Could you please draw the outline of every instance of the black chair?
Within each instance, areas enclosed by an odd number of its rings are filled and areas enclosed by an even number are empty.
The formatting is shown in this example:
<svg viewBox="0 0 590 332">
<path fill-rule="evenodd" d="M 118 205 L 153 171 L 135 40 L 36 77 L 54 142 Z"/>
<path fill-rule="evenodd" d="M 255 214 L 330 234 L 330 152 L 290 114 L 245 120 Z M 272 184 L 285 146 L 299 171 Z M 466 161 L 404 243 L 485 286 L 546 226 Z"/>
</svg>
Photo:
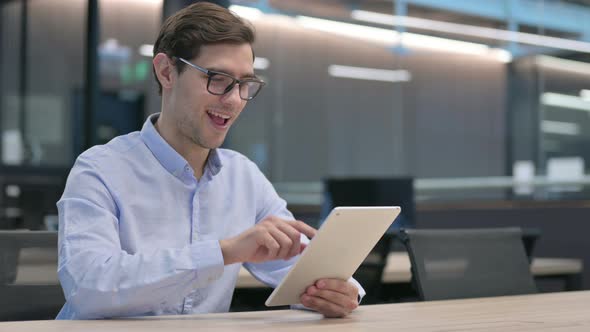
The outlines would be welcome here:
<svg viewBox="0 0 590 332">
<path fill-rule="evenodd" d="M 322 217 L 326 217 L 332 208 L 338 206 L 401 206 L 401 212 L 388 232 L 402 228 L 411 228 L 415 225 L 414 179 L 410 177 L 391 177 L 389 178 L 332 178 L 324 179 L 324 202 L 322 208 Z"/>
<path fill-rule="evenodd" d="M 393 235 L 386 232 L 381 238 L 353 275 L 354 278 L 362 285 L 366 292 L 366 294 L 362 301 L 363 304 L 374 304 L 384 302 L 384 299 L 381 297 L 382 281 L 383 272 L 385 268 L 392 243 Z"/>
<path fill-rule="evenodd" d="M 402 239 L 407 248 L 411 262 L 413 278 L 421 300 L 437 300 L 525 294 L 529 294 L 537 292 L 523 244 L 521 228 L 497 228 L 495 229 L 450 229 L 440 230 L 414 229 L 402 230 L 401 235 Z"/>
<path fill-rule="evenodd" d="M 538 240 L 541 235 L 541 230 L 537 228 L 521 228 L 522 232 L 522 239 L 525 251 L 530 264 L 533 259 L 534 253 L 534 249 Z"/>
<path fill-rule="evenodd" d="M 47 248 L 57 249 L 57 232 L 39 231 L 0 231 L 0 321 L 54 319 L 65 302 L 61 286 L 57 283 L 40 282 L 36 283 L 18 283 L 18 264 L 24 260 L 29 260 L 27 264 L 32 274 L 36 266 L 48 267 L 49 270 L 43 269 L 39 273 L 57 273 L 57 254 Z M 40 248 L 37 252 L 40 256 L 52 256 L 48 259 L 35 257 L 35 251 L 30 248 Z M 27 252 L 21 249 L 27 248 Z"/>
</svg>

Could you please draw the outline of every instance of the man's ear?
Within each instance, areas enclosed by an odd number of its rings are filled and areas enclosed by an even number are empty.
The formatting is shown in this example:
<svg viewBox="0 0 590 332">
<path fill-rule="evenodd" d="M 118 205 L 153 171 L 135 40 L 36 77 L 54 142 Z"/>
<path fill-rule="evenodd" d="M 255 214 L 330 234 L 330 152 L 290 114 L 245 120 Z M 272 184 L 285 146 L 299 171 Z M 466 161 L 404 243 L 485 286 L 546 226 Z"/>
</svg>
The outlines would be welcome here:
<svg viewBox="0 0 590 332">
<path fill-rule="evenodd" d="M 158 53 L 153 59 L 153 64 L 155 73 L 163 89 L 169 89 L 172 87 L 173 83 L 176 78 L 174 74 L 176 73 L 175 67 L 172 61 L 166 54 L 162 53 Z"/>
</svg>

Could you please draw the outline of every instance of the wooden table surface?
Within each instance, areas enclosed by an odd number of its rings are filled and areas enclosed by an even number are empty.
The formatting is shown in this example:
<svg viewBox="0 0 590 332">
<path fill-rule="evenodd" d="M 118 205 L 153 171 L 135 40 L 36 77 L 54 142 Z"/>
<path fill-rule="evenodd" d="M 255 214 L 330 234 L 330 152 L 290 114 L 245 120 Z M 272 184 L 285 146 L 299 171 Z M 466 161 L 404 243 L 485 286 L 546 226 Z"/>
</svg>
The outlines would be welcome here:
<svg viewBox="0 0 590 332">
<path fill-rule="evenodd" d="M 590 291 L 537 294 L 531 295 L 470 299 L 362 306 L 349 317 L 342 319 L 325 319 L 317 313 L 304 311 L 289 310 L 174 316 L 146 317 L 130 319 L 87 321 L 37 321 L 0 323 L 0 332 L 46 332 L 107 331 L 112 332 L 157 331 L 176 332 L 212 330 L 220 332 L 249 331 L 320 331 L 325 332 L 336 331 L 340 332 L 367 331 L 505 331 L 590 331 Z"/>
</svg>

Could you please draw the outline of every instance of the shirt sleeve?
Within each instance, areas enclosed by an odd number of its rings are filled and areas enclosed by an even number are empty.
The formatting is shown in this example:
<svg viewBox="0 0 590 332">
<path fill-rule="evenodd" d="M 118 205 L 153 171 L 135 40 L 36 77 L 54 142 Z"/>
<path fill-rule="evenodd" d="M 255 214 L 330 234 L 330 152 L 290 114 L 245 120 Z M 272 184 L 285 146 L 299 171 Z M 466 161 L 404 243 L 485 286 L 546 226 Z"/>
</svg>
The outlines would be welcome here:
<svg viewBox="0 0 590 332">
<path fill-rule="evenodd" d="M 80 319 L 90 319 L 138 315 L 157 311 L 161 308 L 181 301 L 192 289 L 206 285 L 220 277 L 223 272 L 223 259 L 218 241 L 203 241 L 194 243 L 182 248 L 159 249 L 145 253 L 129 254 L 121 248 L 118 227 L 118 212 L 115 200 L 103 178 L 90 161 L 80 157 L 70 173 L 63 196 L 57 204 L 59 213 L 59 251 L 58 274 L 70 311 L 67 318 Z"/>
<path fill-rule="evenodd" d="M 259 222 L 268 216 L 274 215 L 287 220 L 294 220 L 292 213 L 288 210 L 286 201 L 279 196 L 273 186 L 259 170 L 254 166 L 257 172 L 257 186 L 260 190 L 257 192 L 258 200 L 256 222 Z M 277 260 L 260 263 L 244 263 L 243 266 L 257 279 L 275 289 L 295 263 L 299 257 L 299 255 L 287 260 Z M 350 277 L 349 282 L 353 283 L 359 290 L 359 304 L 365 293 L 363 287 L 354 279 Z M 301 242 L 307 244 L 310 240 L 303 234 L 301 234 Z M 297 305 L 292 308 L 305 308 L 301 305 Z"/>
</svg>

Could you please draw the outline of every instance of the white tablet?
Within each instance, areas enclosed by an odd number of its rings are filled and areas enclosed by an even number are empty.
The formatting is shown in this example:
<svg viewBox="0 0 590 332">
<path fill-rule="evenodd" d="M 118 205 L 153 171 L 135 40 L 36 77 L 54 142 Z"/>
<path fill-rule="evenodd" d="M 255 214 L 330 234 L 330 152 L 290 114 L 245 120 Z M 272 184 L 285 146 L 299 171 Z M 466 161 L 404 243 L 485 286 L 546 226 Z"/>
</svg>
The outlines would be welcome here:
<svg viewBox="0 0 590 332">
<path fill-rule="evenodd" d="M 306 288 L 314 283 L 319 279 L 328 278 L 334 278 L 346 280 L 350 278 L 401 211 L 400 207 L 336 207 L 331 212 L 312 240 L 304 250 L 298 260 L 282 281 L 274 290 L 266 301 L 266 306 L 272 306 L 296 304 L 300 303 L 300 296 L 305 292 Z"/>
</svg>

